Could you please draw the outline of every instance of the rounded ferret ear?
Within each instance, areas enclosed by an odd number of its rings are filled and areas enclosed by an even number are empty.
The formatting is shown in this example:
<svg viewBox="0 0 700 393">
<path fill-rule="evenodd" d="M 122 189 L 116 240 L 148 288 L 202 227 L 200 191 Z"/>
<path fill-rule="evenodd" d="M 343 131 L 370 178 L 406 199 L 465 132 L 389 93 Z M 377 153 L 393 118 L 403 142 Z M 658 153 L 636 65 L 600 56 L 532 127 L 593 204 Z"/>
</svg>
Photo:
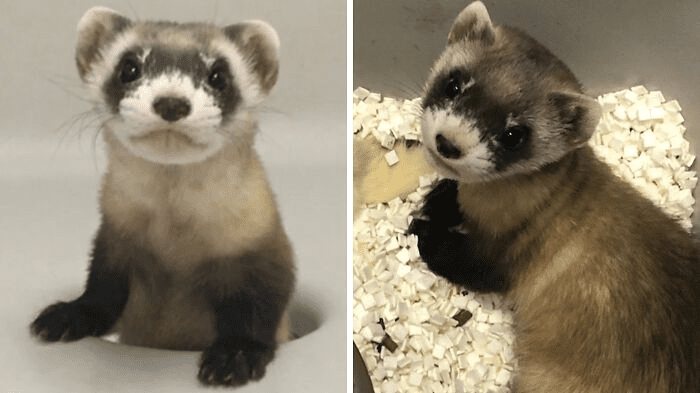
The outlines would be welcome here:
<svg viewBox="0 0 700 393">
<path fill-rule="evenodd" d="M 277 79 L 279 66 L 277 53 L 279 49 L 280 43 L 277 33 L 268 23 L 260 20 L 252 20 L 224 27 L 224 32 L 229 39 L 236 44 L 250 64 L 253 72 L 258 77 L 262 91 L 268 93 L 275 84 Z"/>
<path fill-rule="evenodd" d="M 76 61 L 79 74 L 81 78 L 85 81 L 93 63 L 100 56 L 100 51 L 107 43 L 112 41 L 119 33 L 131 25 L 131 21 L 127 18 L 117 12 L 105 7 L 93 7 L 86 12 L 80 20 L 77 27 L 78 33 L 78 39 L 76 47 Z"/>
<path fill-rule="evenodd" d="M 461 11 L 454 23 L 448 36 L 448 45 L 465 39 L 473 41 L 481 41 L 488 45 L 492 44 L 495 39 L 495 30 L 485 5 L 479 1 L 475 1 Z"/>
<path fill-rule="evenodd" d="M 597 100 L 584 94 L 564 92 L 556 92 L 548 94 L 547 99 L 549 104 L 558 118 L 558 122 L 563 125 L 563 132 L 566 139 L 569 144 L 574 147 L 580 146 L 586 143 L 595 131 L 600 120 L 601 114 L 601 107 Z"/>
</svg>

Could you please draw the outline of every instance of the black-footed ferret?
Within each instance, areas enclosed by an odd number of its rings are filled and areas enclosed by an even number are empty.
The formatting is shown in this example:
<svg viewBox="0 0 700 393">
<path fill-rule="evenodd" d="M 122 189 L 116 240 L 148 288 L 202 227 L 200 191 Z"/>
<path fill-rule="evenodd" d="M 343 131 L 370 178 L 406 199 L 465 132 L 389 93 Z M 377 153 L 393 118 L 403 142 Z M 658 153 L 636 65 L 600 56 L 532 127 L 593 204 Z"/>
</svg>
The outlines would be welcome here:
<svg viewBox="0 0 700 393">
<path fill-rule="evenodd" d="M 87 84 L 105 120 L 101 127 L 108 150 L 108 165 L 101 188 L 102 221 L 94 242 L 88 278 L 83 295 L 70 302 L 60 302 L 46 308 L 30 326 L 33 334 L 46 341 L 70 341 L 118 330 L 122 343 L 172 349 L 203 349 L 198 377 L 203 384 L 239 385 L 261 378 L 279 343 L 289 336 L 286 310 L 294 285 L 293 255 L 262 166 L 252 145 L 257 128 L 255 117 L 256 107 L 277 81 L 279 37 L 273 28 L 263 21 L 250 21 L 221 28 L 204 23 L 134 22 L 109 9 L 98 7 L 89 10 L 79 22 L 76 58 L 80 78 Z"/>
<path fill-rule="evenodd" d="M 539 43 L 518 29 L 493 25 L 483 4 L 475 1 L 459 14 L 449 34 L 447 48 L 434 65 L 423 100 L 423 141 L 429 158 L 447 178 L 429 196 L 410 230 L 419 236 L 419 250 L 431 270 L 473 290 L 502 292 L 514 302 L 516 321 L 516 352 L 520 362 L 514 392 L 685 393 L 700 391 L 700 262 L 698 245 L 684 229 L 597 160 L 587 142 L 598 122 L 600 110 L 596 101 L 584 95 L 580 84 L 566 66 Z"/>
</svg>

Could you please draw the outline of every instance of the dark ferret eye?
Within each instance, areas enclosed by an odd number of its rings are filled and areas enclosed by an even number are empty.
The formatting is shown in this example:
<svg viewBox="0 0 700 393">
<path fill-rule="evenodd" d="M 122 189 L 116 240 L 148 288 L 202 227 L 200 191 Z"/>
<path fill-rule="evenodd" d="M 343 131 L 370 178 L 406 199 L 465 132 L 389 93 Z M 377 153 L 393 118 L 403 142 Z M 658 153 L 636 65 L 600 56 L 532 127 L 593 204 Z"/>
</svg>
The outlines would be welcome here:
<svg viewBox="0 0 700 393">
<path fill-rule="evenodd" d="M 529 127 L 525 125 L 518 125 L 506 128 L 497 138 L 497 140 L 504 149 L 508 150 L 516 150 L 524 146 L 529 137 L 530 131 Z"/>
<path fill-rule="evenodd" d="M 461 92 L 461 81 L 459 78 L 455 77 L 451 77 L 448 81 L 445 87 L 445 94 L 448 98 L 452 99 L 459 95 Z"/>
<path fill-rule="evenodd" d="M 120 73 L 120 79 L 121 83 L 126 84 L 134 81 L 138 79 L 141 75 L 141 70 L 139 64 L 134 59 L 126 58 L 122 62 Z"/>
<path fill-rule="evenodd" d="M 228 85 L 227 77 L 225 69 L 221 67 L 218 67 L 213 69 L 208 78 L 207 83 L 213 88 L 219 91 L 222 91 L 226 89 Z"/>
</svg>

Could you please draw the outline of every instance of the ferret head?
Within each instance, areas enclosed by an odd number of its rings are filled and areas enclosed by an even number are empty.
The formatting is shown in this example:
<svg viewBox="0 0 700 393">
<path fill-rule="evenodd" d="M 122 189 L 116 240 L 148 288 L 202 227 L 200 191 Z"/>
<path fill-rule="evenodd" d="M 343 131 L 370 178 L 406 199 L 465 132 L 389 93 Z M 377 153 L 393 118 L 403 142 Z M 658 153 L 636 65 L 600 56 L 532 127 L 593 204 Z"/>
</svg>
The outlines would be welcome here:
<svg viewBox="0 0 700 393">
<path fill-rule="evenodd" d="M 582 94 L 582 88 L 570 70 L 544 47 L 523 32 L 503 26 L 494 26 L 483 4 L 477 1 L 471 4 L 460 13 L 449 34 L 447 48 L 436 62 L 427 83 L 423 103 L 422 133 L 429 160 L 446 176 L 466 182 L 486 181 L 534 171 L 561 158 L 567 153 L 585 144 L 595 130 L 600 116 L 600 108 L 595 100 Z"/>
<path fill-rule="evenodd" d="M 277 79 L 279 39 L 274 29 L 263 21 L 250 21 L 221 28 L 210 24 L 180 24 L 169 22 L 133 22 L 120 14 L 101 6 L 88 10 L 79 22 L 76 55 L 77 68 L 81 78 L 89 87 L 101 110 L 108 115 L 104 127 L 108 143 L 120 143 L 132 154 L 159 164 L 186 164 L 202 161 L 214 155 L 229 143 L 251 144 L 254 131 L 252 112 L 273 87 Z"/>
</svg>

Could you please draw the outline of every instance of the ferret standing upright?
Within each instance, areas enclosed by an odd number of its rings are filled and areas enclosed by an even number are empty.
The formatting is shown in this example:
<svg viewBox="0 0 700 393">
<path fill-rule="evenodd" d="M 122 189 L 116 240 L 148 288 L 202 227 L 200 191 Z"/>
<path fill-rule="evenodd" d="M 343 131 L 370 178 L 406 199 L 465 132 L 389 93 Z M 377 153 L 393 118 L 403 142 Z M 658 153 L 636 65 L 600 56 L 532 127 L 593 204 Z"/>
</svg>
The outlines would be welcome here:
<svg viewBox="0 0 700 393">
<path fill-rule="evenodd" d="M 79 75 L 88 86 L 104 121 L 101 128 L 107 147 L 108 165 L 102 184 L 100 201 L 102 221 L 94 241 L 88 278 L 83 295 L 70 302 L 59 302 L 46 308 L 30 326 L 33 334 L 45 341 L 69 341 L 117 330 L 123 343 L 169 349 L 203 350 L 198 377 L 203 384 L 239 385 L 261 378 L 278 345 L 289 336 L 286 309 L 294 287 L 293 254 L 261 163 L 253 147 L 256 128 L 255 109 L 277 81 L 279 37 L 273 28 L 263 21 L 250 21 L 221 28 L 205 23 L 134 22 L 108 8 L 96 7 L 86 12 L 79 23 L 76 58 Z"/>
<path fill-rule="evenodd" d="M 700 257 L 698 245 L 686 231 L 597 159 L 587 143 L 600 119 L 599 103 L 586 95 L 570 70 L 543 46 L 518 29 L 493 25 L 483 4 L 475 1 L 459 14 L 449 34 L 447 47 L 433 67 L 423 99 L 422 133 L 427 156 L 446 178 L 427 197 L 410 230 L 418 235 L 420 254 L 431 270 L 471 290 L 501 292 L 511 299 L 515 309 L 516 351 L 520 366 L 514 383 L 514 392 L 599 393 L 688 393 L 700 391 Z"/>
</svg>

